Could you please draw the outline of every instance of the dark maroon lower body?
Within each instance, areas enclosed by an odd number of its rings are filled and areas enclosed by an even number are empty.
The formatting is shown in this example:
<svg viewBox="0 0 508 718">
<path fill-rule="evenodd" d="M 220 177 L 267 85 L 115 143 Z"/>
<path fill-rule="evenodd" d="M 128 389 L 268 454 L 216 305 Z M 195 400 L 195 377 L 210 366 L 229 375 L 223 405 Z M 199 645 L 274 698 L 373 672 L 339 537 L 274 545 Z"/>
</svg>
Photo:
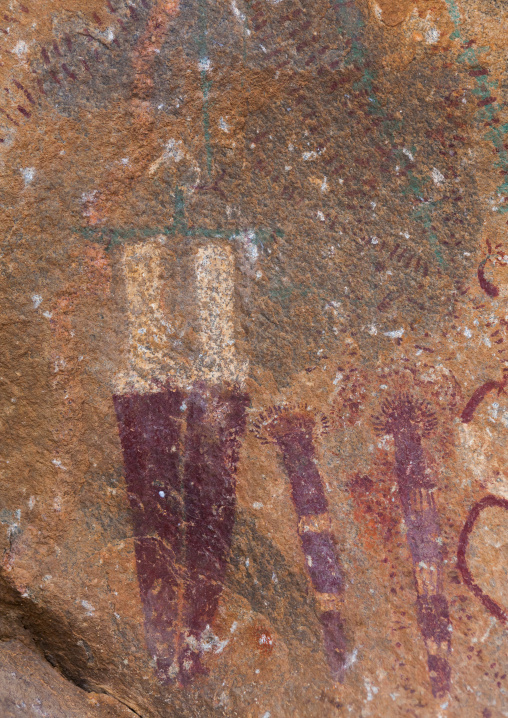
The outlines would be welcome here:
<svg viewBox="0 0 508 718">
<path fill-rule="evenodd" d="M 180 653 L 180 674 L 183 681 L 201 671 L 199 645 L 199 636 L 211 623 L 216 612 L 223 584 L 234 524 L 236 497 L 235 471 L 238 460 L 239 438 L 245 427 L 245 411 L 247 403 L 247 396 L 236 391 L 199 386 L 188 396 L 187 432 L 185 442 L 183 481 L 185 522 L 186 575 L 183 612 L 184 644 Z"/>
<path fill-rule="evenodd" d="M 416 493 L 428 497 L 432 495 L 426 491 L 412 492 L 405 485 L 399 486 L 399 493 L 407 530 L 406 537 L 411 554 L 414 569 L 417 594 L 416 608 L 419 627 L 427 649 L 427 659 L 429 674 L 433 695 L 437 697 L 445 695 L 450 689 L 451 670 L 448 658 L 451 648 L 451 623 L 447 598 L 443 593 L 442 582 L 442 559 L 441 548 L 438 542 L 440 535 L 440 527 L 439 516 L 433 499 L 427 499 L 425 505 L 420 498 L 417 506 L 413 506 Z M 421 565 L 434 567 L 436 575 L 435 582 L 432 586 L 420 585 L 416 577 Z"/>
<path fill-rule="evenodd" d="M 313 425 L 298 415 L 279 420 L 279 429 L 276 435 L 276 441 L 282 452 L 283 462 L 291 483 L 293 503 L 300 523 L 306 519 L 312 524 L 327 524 L 328 514 L 328 506 L 321 477 L 317 468 L 312 433 Z M 332 534 L 327 529 L 319 530 L 315 527 L 310 530 L 301 530 L 300 534 L 307 570 L 318 600 L 322 604 L 338 604 L 344 591 L 344 579 Z M 348 643 L 343 619 L 340 610 L 335 607 L 321 611 L 320 618 L 323 634 L 323 642 L 331 675 L 334 680 L 342 681 L 347 667 L 347 655 Z"/>
<path fill-rule="evenodd" d="M 114 397 L 124 458 L 127 487 L 132 511 L 138 579 L 144 612 L 147 647 L 156 662 L 158 677 L 165 683 L 178 674 L 184 683 L 201 670 L 199 638 L 202 632 L 213 620 L 221 593 L 234 522 L 235 502 L 235 470 L 238 457 L 238 438 L 244 429 L 246 396 L 235 390 L 199 385 L 187 397 L 180 390 L 167 387 L 157 393 L 120 395 Z M 185 417 L 187 430 L 184 437 L 181 428 Z"/>
</svg>

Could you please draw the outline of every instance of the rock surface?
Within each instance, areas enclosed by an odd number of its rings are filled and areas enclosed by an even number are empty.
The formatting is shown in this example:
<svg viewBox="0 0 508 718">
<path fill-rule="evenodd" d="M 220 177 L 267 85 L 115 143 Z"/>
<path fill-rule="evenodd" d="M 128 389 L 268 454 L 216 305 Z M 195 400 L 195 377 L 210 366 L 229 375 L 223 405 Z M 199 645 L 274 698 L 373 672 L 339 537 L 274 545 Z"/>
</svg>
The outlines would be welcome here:
<svg viewBox="0 0 508 718">
<path fill-rule="evenodd" d="M 508 213 L 507 7 L 495 0 L 92 0 L 11 0 L 0 11 L 1 440 L 0 469 L 0 704 L 5 715 L 291 718 L 350 716 L 498 718 L 508 715 L 508 514 L 508 348 Z"/>
<path fill-rule="evenodd" d="M 9 640 L 0 643 L 0 707 L 2 718 L 16 718 L 23 716 L 37 718 L 44 716 L 48 718 L 128 718 L 136 715 L 116 700 L 103 694 L 87 693 L 63 678 L 44 658 L 39 656 L 19 641 Z"/>
</svg>

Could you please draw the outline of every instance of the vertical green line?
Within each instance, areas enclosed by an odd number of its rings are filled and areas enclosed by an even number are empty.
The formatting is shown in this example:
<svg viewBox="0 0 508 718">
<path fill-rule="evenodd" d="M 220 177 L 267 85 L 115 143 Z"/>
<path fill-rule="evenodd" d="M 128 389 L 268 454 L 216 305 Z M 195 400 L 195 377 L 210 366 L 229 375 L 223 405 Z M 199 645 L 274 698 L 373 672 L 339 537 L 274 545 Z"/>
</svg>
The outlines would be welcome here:
<svg viewBox="0 0 508 718">
<path fill-rule="evenodd" d="M 207 47 L 207 0 L 199 0 L 200 29 L 200 33 L 198 41 L 199 57 L 199 61 L 201 69 L 201 87 L 203 95 L 203 124 L 204 136 L 207 159 L 207 167 L 208 175 L 211 176 L 212 170 L 212 151 L 210 133 L 209 106 L 209 93 L 213 82 L 207 78 L 207 66 L 209 62 Z"/>
</svg>

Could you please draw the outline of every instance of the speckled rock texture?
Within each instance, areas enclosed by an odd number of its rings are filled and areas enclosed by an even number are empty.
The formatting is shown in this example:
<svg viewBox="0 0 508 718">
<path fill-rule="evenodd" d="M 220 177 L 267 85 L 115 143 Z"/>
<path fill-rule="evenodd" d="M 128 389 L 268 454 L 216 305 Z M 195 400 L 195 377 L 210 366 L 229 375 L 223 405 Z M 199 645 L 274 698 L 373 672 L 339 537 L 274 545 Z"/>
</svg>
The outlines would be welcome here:
<svg viewBox="0 0 508 718">
<path fill-rule="evenodd" d="M 508 5 L 502 0 L 3 0 L 0 4 L 0 329 L 0 711 L 3 716 L 190 718 L 230 717 L 249 718 L 501 718 L 508 715 L 508 108 Z"/>
</svg>

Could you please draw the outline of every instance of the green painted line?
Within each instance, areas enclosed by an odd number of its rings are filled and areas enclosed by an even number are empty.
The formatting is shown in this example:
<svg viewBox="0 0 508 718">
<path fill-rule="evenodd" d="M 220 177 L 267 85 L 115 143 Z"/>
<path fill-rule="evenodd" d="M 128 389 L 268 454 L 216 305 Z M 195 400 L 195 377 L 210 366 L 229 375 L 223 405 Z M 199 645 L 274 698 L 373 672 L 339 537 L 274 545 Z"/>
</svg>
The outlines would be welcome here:
<svg viewBox="0 0 508 718">
<path fill-rule="evenodd" d="M 201 67 L 201 88 L 203 96 L 203 107 L 202 111 L 203 119 L 203 126 L 206 155 L 206 159 L 208 175 L 211 176 L 212 172 L 213 154 L 211 143 L 210 123 L 209 114 L 209 95 L 212 85 L 212 81 L 208 80 L 207 69 L 202 66 L 209 62 L 207 44 L 207 13 L 208 9 L 207 0 L 199 0 L 199 17 L 200 31 L 198 41 L 198 48 L 199 60 Z"/>
<path fill-rule="evenodd" d="M 455 27 L 455 31 L 460 33 L 460 27 L 461 19 L 460 12 L 455 0 L 445 0 L 447 5 L 450 17 Z"/>
</svg>

